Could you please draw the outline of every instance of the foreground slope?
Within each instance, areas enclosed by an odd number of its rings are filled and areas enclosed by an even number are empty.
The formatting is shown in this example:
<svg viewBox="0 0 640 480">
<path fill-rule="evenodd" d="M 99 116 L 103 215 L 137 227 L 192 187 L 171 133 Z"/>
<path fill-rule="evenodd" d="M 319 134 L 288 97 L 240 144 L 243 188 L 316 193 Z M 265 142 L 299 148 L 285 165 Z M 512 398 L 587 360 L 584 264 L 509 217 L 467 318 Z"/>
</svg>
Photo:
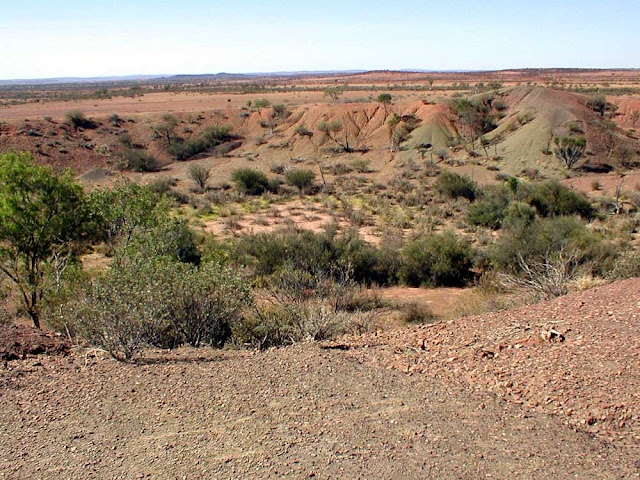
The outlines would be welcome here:
<svg viewBox="0 0 640 480">
<path fill-rule="evenodd" d="M 422 374 L 482 392 L 490 392 L 529 411 L 556 415 L 558 422 L 612 441 L 637 447 L 640 443 L 640 279 L 629 279 L 538 304 L 509 311 L 462 318 L 446 322 L 359 337 L 348 343 L 351 353 L 359 359 L 418 375 Z"/>
<path fill-rule="evenodd" d="M 409 375 L 394 369 L 378 368 L 353 359 L 359 349 L 348 351 L 309 344 L 258 353 L 231 351 L 186 350 L 172 353 L 148 353 L 145 362 L 135 366 L 83 355 L 44 357 L 10 362 L 0 375 L 0 479 L 134 478 L 173 479 L 278 478 L 638 478 L 637 448 L 621 445 L 572 429 L 554 416 L 526 410 L 487 393 L 474 392 L 445 376 Z M 384 360 L 386 352 L 370 348 L 380 362 Z M 401 351 L 391 346 L 391 354 Z"/>
</svg>

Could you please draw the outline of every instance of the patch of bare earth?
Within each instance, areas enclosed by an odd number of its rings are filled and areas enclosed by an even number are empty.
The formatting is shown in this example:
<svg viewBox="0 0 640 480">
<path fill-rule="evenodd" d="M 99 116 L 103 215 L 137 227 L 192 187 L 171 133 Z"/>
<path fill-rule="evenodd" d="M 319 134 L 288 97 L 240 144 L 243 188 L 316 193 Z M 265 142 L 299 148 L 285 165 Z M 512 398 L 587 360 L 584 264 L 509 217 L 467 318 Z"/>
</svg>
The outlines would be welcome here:
<svg viewBox="0 0 640 480">
<path fill-rule="evenodd" d="M 556 417 L 529 411 L 485 392 L 473 392 L 445 376 L 407 375 L 397 369 L 378 368 L 367 364 L 372 357 L 386 358 L 384 351 L 374 347 L 365 350 L 373 354 L 357 361 L 350 352 L 307 344 L 260 353 L 237 351 L 183 350 L 175 352 L 149 352 L 137 366 L 89 356 L 49 356 L 10 362 L 2 372 L 3 381 L 0 393 L 0 479 L 148 478 L 159 479 L 348 478 L 537 478 L 638 478 L 635 452 L 569 427 Z M 391 346 L 390 356 L 400 347 Z"/>
<path fill-rule="evenodd" d="M 70 354 L 70 344 L 64 341 L 60 336 L 27 326 L 21 325 L 0 325 L 0 360 L 4 361 L 22 359 L 31 356 L 42 354 L 65 355 Z"/>
<path fill-rule="evenodd" d="M 526 414 L 552 414 L 557 423 L 636 449 L 640 446 L 640 279 L 630 279 L 564 297 L 548 302 L 504 312 L 468 317 L 426 326 L 418 326 L 355 338 L 345 343 L 351 348 L 349 353 L 363 362 L 407 372 L 413 376 L 437 379 L 448 384 L 454 383 L 478 392 L 489 392 L 513 404 L 518 404 Z"/>
</svg>

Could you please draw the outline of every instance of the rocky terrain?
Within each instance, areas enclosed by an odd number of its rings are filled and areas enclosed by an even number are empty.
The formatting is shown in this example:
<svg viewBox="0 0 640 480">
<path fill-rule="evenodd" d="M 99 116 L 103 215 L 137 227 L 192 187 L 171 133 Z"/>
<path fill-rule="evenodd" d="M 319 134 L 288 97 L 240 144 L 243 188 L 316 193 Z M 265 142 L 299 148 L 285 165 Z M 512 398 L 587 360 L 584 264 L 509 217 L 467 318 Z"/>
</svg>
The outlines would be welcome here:
<svg viewBox="0 0 640 480">
<path fill-rule="evenodd" d="M 0 408 L 0 478 L 406 478 L 639 478 L 640 415 L 638 337 L 640 279 L 631 279 L 517 310 L 368 335 L 322 344 L 304 344 L 263 352 L 195 349 L 147 352 L 137 364 L 117 363 L 95 350 L 74 350 L 71 354 L 32 356 L 7 362 L 1 373 Z"/>
</svg>

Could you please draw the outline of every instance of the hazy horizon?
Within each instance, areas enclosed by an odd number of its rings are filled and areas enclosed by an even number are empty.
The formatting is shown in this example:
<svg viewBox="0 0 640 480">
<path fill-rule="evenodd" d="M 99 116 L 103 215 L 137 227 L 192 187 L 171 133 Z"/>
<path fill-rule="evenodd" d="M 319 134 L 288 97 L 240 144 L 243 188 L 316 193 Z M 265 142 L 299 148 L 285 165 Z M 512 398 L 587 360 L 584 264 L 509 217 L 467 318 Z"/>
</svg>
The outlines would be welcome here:
<svg viewBox="0 0 640 480">
<path fill-rule="evenodd" d="M 481 4 L 467 0 L 445 3 L 410 0 L 392 9 L 383 1 L 328 1 L 322 4 L 303 5 L 291 2 L 261 2 L 254 0 L 234 2 L 191 0 L 180 2 L 140 0 L 133 5 L 123 0 L 87 2 L 71 0 L 57 6 L 43 0 L 35 0 L 26 5 L 3 6 L 0 26 L 5 42 L 0 74 L 1 80 L 186 74 L 282 72 L 292 71 L 397 70 L 468 71 L 528 68 L 638 68 L 640 64 L 635 21 L 640 11 L 640 2 L 629 0 L 566 2 L 560 5 L 550 0 L 529 3 L 498 0 Z"/>
</svg>

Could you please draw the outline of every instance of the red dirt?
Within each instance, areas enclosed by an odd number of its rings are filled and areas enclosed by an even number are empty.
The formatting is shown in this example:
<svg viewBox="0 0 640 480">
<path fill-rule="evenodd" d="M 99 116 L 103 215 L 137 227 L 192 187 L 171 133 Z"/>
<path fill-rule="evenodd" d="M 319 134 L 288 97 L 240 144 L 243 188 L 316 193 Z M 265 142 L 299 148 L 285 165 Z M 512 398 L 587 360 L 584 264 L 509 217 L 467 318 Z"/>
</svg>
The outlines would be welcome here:
<svg viewBox="0 0 640 480">
<path fill-rule="evenodd" d="M 374 364 L 397 369 L 416 375 L 424 375 L 447 382 L 456 382 L 477 391 L 490 392 L 529 411 L 556 415 L 560 422 L 609 440 L 640 446 L 640 288 L 640 279 L 632 279 L 573 294 L 551 301 L 510 311 L 463 318 L 427 326 L 420 326 L 360 337 L 347 342 L 353 355 Z M 543 338 L 552 328 L 563 336 L 565 341 L 550 341 Z"/>
<path fill-rule="evenodd" d="M 43 354 L 66 355 L 70 353 L 70 344 L 64 341 L 57 335 L 27 326 L 17 325 L 12 326 L 0 326 L 0 359 L 5 361 L 10 360 L 23 359 L 31 356 Z"/>
<path fill-rule="evenodd" d="M 637 452 L 618 448 L 588 435 L 577 433 L 549 415 L 530 414 L 518 406 L 499 401 L 493 395 L 468 393 L 454 383 L 375 368 L 352 361 L 344 352 L 306 344 L 258 354 L 238 351 L 187 350 L 147 355 L 146 362 L 136 365 L 81 356 L 43 358 L 42 363 L 12 362 L 7 372 L 12 375 L 11 386 L 0 391 L 0 479 L 96 478 L 203 479 L 256 478 L 395 478 L 500 478 L 504 479 L 593 478 L 614 479 L 638 477 Z"/>
<path fill-rule="evenodd" d="M 89 353 L 12 361 L 1 371 L 0 404 L 0 479 L 37 478 L 421 478 L 638 478 L 640 474 L 640 373 L 638 324 L 640 320 L 640 279 L 631 279 L 533 306 L 510 311 L 344 339 L 323 345 L 305 344 L 262 352 L 181 349 L 173 352 L 147 352 L 139 364 L 124 364 Z M 540 336 L 552 326 L 563 337 L 548 341 Z"/>
</svg>

